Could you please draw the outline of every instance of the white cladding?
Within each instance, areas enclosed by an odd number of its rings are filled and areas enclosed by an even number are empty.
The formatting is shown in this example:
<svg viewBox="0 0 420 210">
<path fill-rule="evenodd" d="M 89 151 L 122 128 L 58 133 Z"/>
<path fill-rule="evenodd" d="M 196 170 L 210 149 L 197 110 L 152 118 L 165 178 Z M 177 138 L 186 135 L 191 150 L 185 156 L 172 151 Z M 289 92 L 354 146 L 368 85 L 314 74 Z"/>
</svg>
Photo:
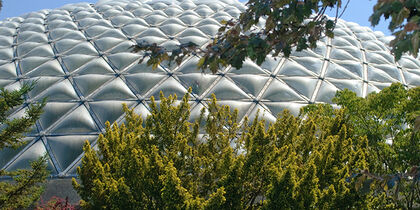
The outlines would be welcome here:
<svg viewBox="0 0 420 210">
<path fill-rule="evenodd" d="M 158 99 L 161 90 L 167 96 L 174 93 L 180 98 L 192 87 L 191 105 L 193 117 L 206 105 L 214 92 L 220 103 L 238 109 L 240 119 L 245 116 L 254 117 L 257 111 L 269 122 L 274 121 L 277 114 L 286 108 L 298 114 L 299 108 L 309 103 L 320 102 L 330 103 L 337 90 L 348 88 L 362 97 L 373 91 L 378 91 L 394 82 L 400 82 L 409 87 L 420 85 L 420 60 L 405 55 L 399 62 L 395 62 L 387 44 L 392 38 L 353 23 L 338 20 L 334 39 L 325 38 L 319 42 L 317 49 L 295 52 L 287 59 L 269 57 L 260 67 L 248 59 L 241 70 L 230 68 L 221 69 L 215 74 L 203 73 L 195 68 L 199 57 L 190 57 L 179 66 L 160 65 L 155 71 L 145 64 L 137 64 L 141 56 L 130 52 L 129 47 L 137 42 L 158 43 L 169 48 L 191 41 L 204 47 L 217 32 L 221 21 L 236 18 L 245 9 L 244 5 L 234 0 L 208 1 L 178 1 L 101 0 L 96 4 L 83 3 L 68 5 L 58 9 L 30 13 L 23 16 L 0 21 L 0 86 L 10 90 L 17 89 L 25 82 L 36 81 L 36 86 L 27 96 L 25 105 L 17 108 L 10 114 L 10 118 L 22 116 L 28 104 L 49 97 L 44 113 L 26 139 L 28 144 L 18 150 L 5 149 L 0 152 L 0 168 L 8 170 L 28 167 L 29 162 L 47 152 L 50 159 L 49 167 L 53 176 L 75 176 L 75 169 L 80 162 L 83 142 L 88 140 L 95 144 L 98 134 L 104 131 L 104 122 L 121 122 L 124 118 L 121 104 L 125 103 L 144 116 L 149 113 L 148 104 L 152 96 Z"/>
</svg>

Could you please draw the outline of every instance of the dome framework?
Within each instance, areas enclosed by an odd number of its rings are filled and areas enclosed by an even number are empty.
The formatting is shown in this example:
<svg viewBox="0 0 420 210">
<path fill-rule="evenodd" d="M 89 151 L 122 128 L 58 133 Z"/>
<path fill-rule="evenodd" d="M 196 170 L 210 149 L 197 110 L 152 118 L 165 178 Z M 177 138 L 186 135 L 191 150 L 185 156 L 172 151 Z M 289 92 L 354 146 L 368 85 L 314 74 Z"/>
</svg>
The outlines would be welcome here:
<svg viewBox="0 0 420 210">
<path fill-rule="evenodd" d="M 128 48 L 137 42 L 157 43 L 168 48 L 191 41 L 203 47 L 215 36 L 222 20 L 236 19 L 246 6 L 234 0 L 211 1 L 205 0 L 162 1 L 122 0 L 117 1 L 101 0 L 95 4 L 84 3 L 67 5 L 61 8 L 30 13 L 23 16 L 0 21 L 0 87 L 11 90 L 20 88 L 24 83 L 36 81 L 35 87 L 26 97 L 26 103 L 12 112 L 10 118 L 23 116 L 27 105 L 47 97 L 45 111 L 25 140 L 29 143 L 18 150 L 5 149 L 0 152 L 0 169 L 11 170 L 28 167 L 30 162 L 47 152 L 50 160 L 49 167 L 53 176 L 65 177 L 76 175 L 75 169 L 80 163 L 83 142 L 87 140 L 94 144 L 99 134 L 103 132 L 105 121 L 122 123 L 124 116 L 121 104 L 125 103 L 144 117 L 150 113 L 148 105 L 152 96 L 158 99 L 161 91 L 167 96 L 174 93 L 180 98 L 191 86 L 192 94 L 190 99 L 192 120 L 199 115 L 201 109 L 206 106 L 214 92 L 220 104 L 238 109 L 240 118 L 247 116 L 252 119 L 258 111 L 265 120 L 272 122 L 277 114 L 286 108 L 297 114 L 300 108 L 310 103 L 330 103 L 337 90 L 347 88 L 364 97 L 370 92 L 378 91 L 394 82 L 399 82 L 408 87 L 420 86 L 420 60 L 409 56 L 404 56 L 396 63 L 387 44 L 392 38 L 353 23 L 338 20 L 334 39 L 325 38 L 318 43 L 317 49 L 291 53 L 290 58 L 270 57 L 260 66 L 247 59 L 240 70 L 229 67 L 220 70 L 215 74 L 203 73 L 196 69 L 199 57 L 193 56 L 188 58 L 179 66 L 162 64 L 154 71 L 144 63 L 138 64 L 142 56 L 131 52 Z"/>
</svg>

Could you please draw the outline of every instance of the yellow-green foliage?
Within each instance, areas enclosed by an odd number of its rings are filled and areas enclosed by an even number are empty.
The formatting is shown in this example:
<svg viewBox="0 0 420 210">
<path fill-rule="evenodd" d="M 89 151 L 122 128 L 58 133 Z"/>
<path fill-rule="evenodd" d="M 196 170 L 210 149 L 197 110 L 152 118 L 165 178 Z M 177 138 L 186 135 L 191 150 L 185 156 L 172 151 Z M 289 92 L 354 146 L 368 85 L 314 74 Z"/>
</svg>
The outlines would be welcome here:
<svg viewBox="0 0 420 210">
<path fill-rule="evenodd" d="M 190 112 L 188 96 L 184 96 L 180 104 L 175 106 L 176 97 L 161 97 L 161 102 L 158 106 L 153 99 L 151 105 L 152 113 L 145 121 L 125 106 L 126 122 L 120 126 L 107 123 L 105 134 L 99 137 L 96 150 L 92 148 L 87 141 L 84 147 L 85 155 L 78 170 L 80 184 L 73 179 L 74 187 L 82 198 L 82 207 L 89 209 L 103 208 L 112 209 L 243 209 L 248 208 L 283 209 L 332 208 L 336 209 L 357 208 L 365 208 L 369 203 L 369 194 L 355 193 L 354 184 L 346 180 L 354 170 L 367 167 L 367 139 L 363 137 L 354 139 L 342 110 L 332 111 L 334 115 L 325 115 L 322 107 L 303 117 L 295 117 L 286 110 L 278 116 L 277 121 L 267 127 L 265 122 L 257 119 L 252 122 L 245 121 L 240 127 L 237 117 L 237 111 L 230 112 L 229 107 L 217 105 L 214 98 L 207 110 L 203 110 L 200 118 L 194 123 L 189 122 Z M 200 131 L 206 135 L 199 135 Z"/>
</svg>

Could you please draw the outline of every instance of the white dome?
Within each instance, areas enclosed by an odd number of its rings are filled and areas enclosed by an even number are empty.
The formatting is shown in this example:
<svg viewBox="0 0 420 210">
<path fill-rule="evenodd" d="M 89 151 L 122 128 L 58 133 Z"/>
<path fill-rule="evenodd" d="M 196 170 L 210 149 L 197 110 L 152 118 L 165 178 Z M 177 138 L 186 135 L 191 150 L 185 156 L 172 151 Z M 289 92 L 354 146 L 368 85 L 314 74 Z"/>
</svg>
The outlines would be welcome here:
<svg viewBox="0 0 420 210">
<path fill-rule="evenodd" d="M 141 56 L 130 52 L 129 47 L 137 42 L 145 41 L 171 47 L 191 41 L 204 47 L 217 32 L 220 21 L 238 17 L 245 8 L 243 4 L 233 0 L 212 1 L 208 0 L 162 1 L 110 0 L 100 0 L 96 5 L 84 3 L 67 5 L 59 9 L 39 11 L 0 22 L 0 87 L 16 89 L 29 81 L 37 81 L 35 88 L 27 95 L 27 104 L 48 97 L 45 111 L 28 137 L 26 146 L 16 151 L 9 149 L 0 150 L 0 168 L 10 170 L 27 167 L 30 161 L 48 151 L 52 175 L 65 176 L 75 175 L 75 168 L 80 162 L 83 142 L 87 139 L 94 143 L 99 133 L 103 132 L 105 121 L 120 122 L 124 119 L 121 103 L 125 103 L 144 116 L 149 113 L 148 105 L 151 95 L 158 99 L 160 90 L 167 95 L 175 93 L 179 97 L 185 94 L 188 88 L 192 87 L 191 105 L 193 115 L 207 105 L 212 93 L 216 94 L 220 104 L 228 105 L 239 110 L 239 117 L 254 116 L 258 109 L 267 121 L 274 121 L 277 114 L 286 108 L 295 113 L 308 103 L 323 102 L 330 103 L 337 90 L 347 88 L 364 97 L 370 92 L 378 91 L 394 82 L 400 82 L 409 87 L 420 85 L 420 60 L 405 55 L 399 62 L 395 62 L 387 44 L 391 38 L 354 23 L 339 20 L 335 32 L 335 38 L 320 40 L 318 49 L 292 53 L 289 59 L 269 57 L 260 67 L 248 59 L 241 70 L 230 68 L 220 69 L 217 74 L 202 73 L 195 68 L 199 58 L 191 56 L 179 66 L 160 65 L 155 71 L 145 64 L 137 64 Z M 9 117 L 22 116 L 25 110 L 24 106 L 16 109 Z"/>
</svg>

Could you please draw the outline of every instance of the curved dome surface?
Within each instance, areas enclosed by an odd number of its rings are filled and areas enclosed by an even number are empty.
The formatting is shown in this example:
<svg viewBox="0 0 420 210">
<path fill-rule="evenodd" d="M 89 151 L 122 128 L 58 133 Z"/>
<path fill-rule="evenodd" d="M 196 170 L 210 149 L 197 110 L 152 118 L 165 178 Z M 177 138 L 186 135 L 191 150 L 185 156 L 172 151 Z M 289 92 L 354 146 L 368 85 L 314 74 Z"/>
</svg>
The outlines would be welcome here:
<svg viewBox="0 0 420 210">
<path fill-rule="evenodd" d="M 324 38 L 317 49 L 293 53 L 289 58 L 269 57 L 260 67 L 248 59 L 241 70 L 230 68 L 220 69 L 217 74 L 204 74 L 195 68 L 199 57 L 190 57 L 179 66 L 160 65 L 155 71 L 143 63 L 138 65 L 140 55 L 131 53 L 128 49 L 131 45 L 141 41 L 154 42 L 169 47 L 192 41 L 201 46 L 205 46 L 217 32 L 220 21 L 235 18 L 245 9 L 244 5 L 234 0 L 211 1 L 207 0 L 155 1 L 129 0 L 101 0 L 95 4 L 84 3 L 68 5 L 58 9 L 30 13 L 23 16 L 0 21 L 0 86 L 10 90 L 20 88 L 24 82 L 37 81 L 35 88 L 27 95 L 26 104 L 12 112 L 10 118 L 23 116 L 27 104 L 49 97 L 44 113 L 26 139 L 28 144 L 16 151 L 8 149 L 0 150 L 0 168 L 10 170 L 27 167 L 30 162 L 47 151 L 53 176 L 75 176 L 75 168 L 80 162 L 83 143 L 86 139 L 94 143 L 99 133 L 104 132 L 104 122 L 123 121 L 122 102 L 145 116 L 149 113 L 148 104 L 151 96 L 159 97 L 159 92 L 163 91 L 166 96 L 175 93 L 180 97 L 192 86 L 191 106 L 193 116 L 206 106 L 213 92 L 221 103 L 238 109 L 240 118 L 247 116 L 254 117 L 258 109 L 266 120 L 273 121 L 278 113 L 286 108 L 295 113 L 303 106 L 309 103 L 320 102 L 330 103 L 336 91 L 346 88 L 354 91 L 360 96 L 366 96 L 369 92 L 378 91 L 394 82 L 400 82 L 409 87 L 420 85 L 420 60 L 405 55 L 399 62 L 395 62 L 387 44 L 390 39 L 379 32 L 373 32 L 368 28 L 340 20 L 337 25 L 334 39 Z"/>
</svg>

